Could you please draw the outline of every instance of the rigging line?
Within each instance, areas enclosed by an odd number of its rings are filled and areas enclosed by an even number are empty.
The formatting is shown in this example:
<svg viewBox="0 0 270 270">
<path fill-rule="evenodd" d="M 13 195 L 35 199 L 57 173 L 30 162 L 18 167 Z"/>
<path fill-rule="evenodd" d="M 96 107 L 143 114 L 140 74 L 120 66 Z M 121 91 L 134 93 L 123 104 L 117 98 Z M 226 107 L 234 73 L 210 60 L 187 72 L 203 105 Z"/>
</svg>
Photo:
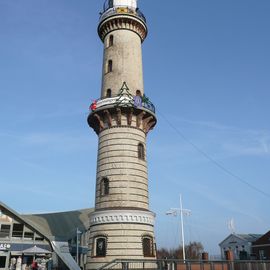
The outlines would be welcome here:
<svg viewBox="0 0 270 270">
<path fill-rule="evenodd" d="M 260 193 L 269 198 L 270 198 L 270 194 L 265 192 L 262 190 L 251 184 L 245 180 L 229 170 L 205 152 L 192 142 L 181 132 L 166 118 L 164 114 L 162 114 L 159 110 L 159 113 L 164 119 L 171 128 L 174 129 L 177 134 L 180 135 L 181 138 L 189 144 L 197 151 L 207 159 L 214 164 L 223 171 L 232 177 L 236 179 L 240 182 L 246 185 L 250 188 Z"/>
</svg>

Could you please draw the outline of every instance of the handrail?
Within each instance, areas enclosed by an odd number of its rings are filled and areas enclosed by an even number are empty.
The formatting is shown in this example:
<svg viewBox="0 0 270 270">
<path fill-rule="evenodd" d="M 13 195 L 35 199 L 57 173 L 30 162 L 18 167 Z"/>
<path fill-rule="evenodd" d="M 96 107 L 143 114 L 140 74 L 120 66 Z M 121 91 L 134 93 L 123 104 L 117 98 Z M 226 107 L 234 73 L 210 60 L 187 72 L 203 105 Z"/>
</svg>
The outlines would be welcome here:
<svg viewBox="0 0 270 270">
<path fill-rule="evenodd" d="M 106 268 L 111 265 L 115 263 L 118 259 L 114 259 L 114 260 L 108 263 L 107 263 L 101 267 L 96 270 L 101 270 Z"/>
<path fill-rule="evenodd" d="M 134 101 L 134 97 L 130 96 L 126 96 L 122 95 L 122 96 L 111 97 L 109 98 L 97 99 L 90 105 L 89 109 L 93 111 L 104 106 L 108 106 L 109 105 L 118 107 L 131 106 L 135 108 L 143 108 L 155 113 L 155 107 L 153 103 L 147 98 L 141 98 L 140 102 L 138 104 Z"/>
<path fill-rule="evenodd" d="M 116 14 L 125 14 L 132 15 L 138 17 L 146 23 L 146 19 L 144 15 L 138 8 L 136 9 L 131 9 L 130 7 L 126 7 L 120 6 L 122 7 L 118 6 L 120 7 L 110 7 L 104 11 L 105 12 L 100 13 L 100 21 L 104 20 L 105 18 Z"/>
<path fill-rule="evenodd" d="M 129 270 L 148 269 L 144 264 L 156 264 L 156 267 L 154 268 L 154 265 L 150 265 L 149 269 L 158 269 L 162 270 L 175 269 L 177 264 L 184 265 L 190 268 L 193 265 L 201 265 L 200 269 L 204 270 L 209 269 L 209 263 L 211 266 L 211 270 L 221 270 L 220 265 L 228 265 L 231 267 L 228 269 L 233 269 L 233 266 L 241 264 L 243 266 L 248 266 L 250 270 L 254 270 L 258 269 L 257 266 L 261 265 L 265 265 L 270 267 L 270 260 L 261 261 L 263 260 L 236 260 L 232 261 L 226 260 L 190 260 L 168 259 L 154 259 L 156 260 L 151 259 L 147 260 L 137 259 L 116 259 L 106 264 L 97 270 L 105 270 L 116 269 L 123 270 L 127 269 Z M 142 263 L 142 267 L 138 267 L 138 263 Z M 255 268 L 252 267 L 253 264 Z M 265 268 L 268 269 L 270 268 Z"/>
</svg>

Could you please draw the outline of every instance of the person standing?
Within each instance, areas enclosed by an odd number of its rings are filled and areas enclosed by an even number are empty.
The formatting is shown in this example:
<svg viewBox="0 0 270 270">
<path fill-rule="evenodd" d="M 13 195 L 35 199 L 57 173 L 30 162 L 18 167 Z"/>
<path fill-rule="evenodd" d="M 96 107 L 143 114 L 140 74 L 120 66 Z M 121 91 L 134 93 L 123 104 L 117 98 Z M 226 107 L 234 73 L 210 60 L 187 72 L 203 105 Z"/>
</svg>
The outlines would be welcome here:
<svg viewBox="0 0 270 270">
<path fill-rule="evenodd" d="M 8 269 L 12 270 L 15 270 L 16 264 L 16 259 L 17 258 L 13 257 L 12 256 L 10 264 L 10 268 Z"/>
<path fill-rule="evenodd" d="M 16 267 L 15 269 L 17 270 L 21 270 L 22 264 L 22 259 L 20 255 L 17 260 Z"/>
</svg>

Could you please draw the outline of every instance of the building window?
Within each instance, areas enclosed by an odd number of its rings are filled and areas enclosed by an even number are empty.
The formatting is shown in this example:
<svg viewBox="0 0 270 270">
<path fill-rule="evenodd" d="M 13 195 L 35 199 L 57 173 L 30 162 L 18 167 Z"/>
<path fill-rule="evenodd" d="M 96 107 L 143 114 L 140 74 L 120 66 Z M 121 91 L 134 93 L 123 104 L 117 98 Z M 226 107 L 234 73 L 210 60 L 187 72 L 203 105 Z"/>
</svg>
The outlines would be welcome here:
<svg viewBox="0 0 270 270">
<path fill-rule="evenodd" d="M 115 36 L 111 35 L 109 37 L 108 43 L 108 47 L 109 47 L 113 46 L 114 42 L 114 37 Z"/>
<path fill-rule="evenodd" d="M 108 73 L 112 72 L 113 64 L 112 60 L 108 60 L 107 67 L 107 73 Z"/>
<path fill-rule="evenodd" d="M 152 257 L 154 256 L 153 239 L 151 236 L 145 236 L 142 238 L 143 252 L 143 256 L 146 257 Z"/>
<path fill-rule="evenodd" d="M 111 89 L 107 89 L 106 94 L 106 98 L 110 98 L 112 94 L 112 93 Z"/>
<path fill-rule="evenodd" d="M 3 224 L 1 225 L 0 234 L 0 238 L 9 238 L 10 234 L 10 230 L 11 226 L 9 225 Z"/>
<path fill-rule="evenodd" d="M 94 242 L 95 246 L 94 251 L 95 249 L 95 256 L 98 257 L 106 257 L 107 241 L 106 237 L 102 236 L 97 236 L 99 237 L 96 237 Z"/>
<path fill-rule="evenodd" d="M 138 158 L 142 160 L 145 160 L 145 154 L 144 145 L 141 143 L 139 143 L 138 146 Z"/>
<path fill-rule="evenodd" d="M 8 257 L 4 256 L 0 256 L 0 268 L 3 269 L 7 269 L 5 268 L 6 264 L 6 258 Z"/>
<path fill-rule="evenodd" d="M 17 238 L 22 238 L 23 234 L 23 230 L 24 226 L 23 224 L 13 224 L 13 226 L 12 237 Z"/>
<path fill-rule="evenodd" d="M 101 181 L 100 192 L 102 197 L 103 196 L 109 195 L 109 179 L 107 178 L 103 178 Z"/>
<path fill-rule="evenodd" d="M 36 234 L 35 237 L 35 241 L 44 241 L 44 237 L 38 234 Z"/>
<path fill-rule="evenodd" d="M 34 238 L 34 233 L 32 232 L 25 232 L 24 235 L 24 239 L 27 240 L 33 240 Z"/>
<path fill-rule="evenodd" d="M 259 259 L 261 260 L 265 260 L 266 259 L 265 256 L 265 250 L 259 250 Z"/>
</svg>

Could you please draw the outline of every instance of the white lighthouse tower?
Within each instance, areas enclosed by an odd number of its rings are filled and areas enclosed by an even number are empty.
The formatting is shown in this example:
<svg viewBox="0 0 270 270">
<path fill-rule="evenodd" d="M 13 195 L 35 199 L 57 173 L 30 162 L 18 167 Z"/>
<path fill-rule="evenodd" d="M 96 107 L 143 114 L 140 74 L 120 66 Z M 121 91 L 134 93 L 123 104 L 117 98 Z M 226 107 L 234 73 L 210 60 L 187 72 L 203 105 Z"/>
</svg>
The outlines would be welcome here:
<svg viewBox="0 0 270 270">
<path fill-rule="evenodd" d="M 156 124 L 155 108 L 144 93 L 141 45 L 148 34 L 145 16 L 138 9 L 136 0 L 110 0 L 105 2 L 98 26 L 98 33 L 101 40 L 104 44 L 101 97 L 91 105 L 91 111 L 88 117 L 89 126 L 93 128 L 99 138 L 96 183 L 95 210 L 90 217 L 90 227 L 89 250 L 87 262 L 87 269 L 96 269 L 116 259 L 152 259 L 156 258 L 154 230 L 154 214 L 149 209 L 147 160 L 146 159 L 146 137 L 148 133 Z"/>
</svg>

